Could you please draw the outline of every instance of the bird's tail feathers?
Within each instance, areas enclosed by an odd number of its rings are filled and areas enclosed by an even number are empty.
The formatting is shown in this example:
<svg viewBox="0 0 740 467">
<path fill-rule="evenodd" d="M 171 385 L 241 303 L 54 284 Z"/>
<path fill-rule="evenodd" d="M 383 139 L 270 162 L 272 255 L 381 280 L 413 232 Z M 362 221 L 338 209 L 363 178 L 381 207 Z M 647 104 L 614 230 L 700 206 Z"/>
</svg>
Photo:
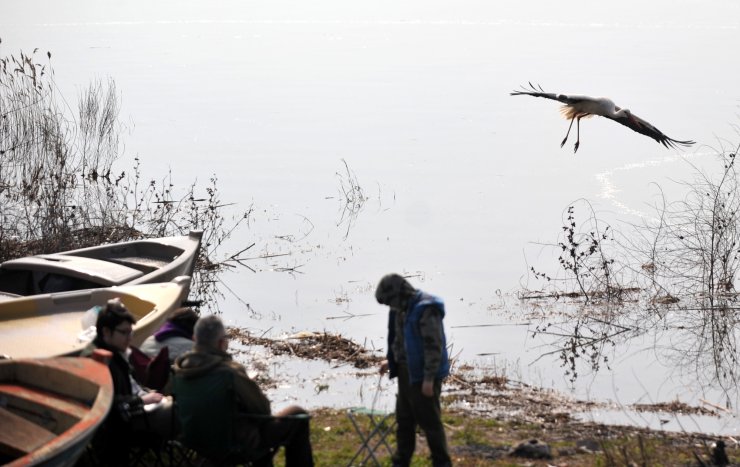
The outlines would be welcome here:
<svg viewBox="0 0 740 467">
<path fill-rule="evenodd" d="M 589 118 L 593 116 L 593 114 L 586 113 L 580 112 L 570 105 L 566 104 L 560 107 L 560 112 L 565 119 L 584 118 Z"/>
</svg>

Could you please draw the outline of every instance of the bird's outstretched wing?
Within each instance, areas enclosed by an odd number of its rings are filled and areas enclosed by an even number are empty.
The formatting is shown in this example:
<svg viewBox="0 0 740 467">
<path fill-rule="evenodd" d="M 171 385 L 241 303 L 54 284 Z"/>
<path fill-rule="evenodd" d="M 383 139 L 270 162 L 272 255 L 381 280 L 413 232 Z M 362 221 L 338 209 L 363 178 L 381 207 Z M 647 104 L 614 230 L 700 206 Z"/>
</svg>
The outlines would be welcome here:
<svg viewBox="0 0 740 467">
<path fill-rule="evenodd" d="M 687 147 L 696 143 L 691 140 L 676 140 L 667 136 L 647 121 L 631 113 L 627 113 L 614 117 L 606 116 L 638 133 L 639 133 L 652 138 L 667 148 L 671 148 L 676 149 L 678 145 Z"/>
<path fill-rule="evenodd" d="M 509 95 L 526 95 L 545 98 L 558 101 L 565 104 L 564 111 L 565 116 L 570 119 L 586 117 L 590 115 L 599 115 L 613 120 L 639 133 L 652 138 L 667 148 L 676 148 L 680 146 L 690 146 L 696 143 L 691 140 L 676 140 L 667 136 L 648 122 L 627 111 L 617 112 L 621 110 L 609 100 L 604 98 L 595 98 L 587 96 L 558 94 L 545 92 L 539 85 L 535 86 L 529 81 L 529 87 L 521 86 L 522 90 L 515 90 Z"/>
<path fill-rule="evenodd" d="M 522 90 L 514 90 L 509 94 L 513 96 L 520 95 L 527 95 L 535 97 L 540 97 L 558 101 L 563 103 L 572 105 L 580 101 L 582 96 L 570 96 L 562 94 L 548 93 L 543 90 L 539 85 L 536 86 L 529 82 L 529 87 L 521 86 Z"/>
</svg>

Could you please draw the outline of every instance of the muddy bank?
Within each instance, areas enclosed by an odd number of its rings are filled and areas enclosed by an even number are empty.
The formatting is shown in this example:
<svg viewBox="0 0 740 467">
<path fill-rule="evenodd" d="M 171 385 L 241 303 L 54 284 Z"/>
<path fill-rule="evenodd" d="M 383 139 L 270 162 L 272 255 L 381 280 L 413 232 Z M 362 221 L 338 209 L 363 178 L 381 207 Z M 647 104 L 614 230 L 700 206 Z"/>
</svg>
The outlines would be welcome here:
<svg viewBox="0 0 740 467">
<path fill-rule="evenodd" d="M 639 412 L 711 416 L 720 416 L 720 407 L 704 406 L 692 406 L 679 401 L 618 407 L 610 403 L 578 400 L 552 390 L 539 388 L 509 378 L 505 375 L 493 374 L 487 369 L 464 364 L 453 364 L 450 376 L 444 385 L 443 402 L 451 409 L 460 410 L 473 414 L 529 423 L 552 425 L 567 424 L 577 431 L 577 425 L 591 431 L 594 424 L 577 420 L 577 415 L 595 410 L 616 410 L 627 409 Z M 267 388 L 273 388 L 284 383 L 280 372 L 269 371 L 271 357 L 291 358 L 297 360 L 319 360 L 328 363 L 330 368 L 351 367 L 356 378 L 374 378 L 378 374 L 375 370 L 384 359 L 382 352 L 369 349 L 343 336 L 324 332 L 304 332 L 279 338 L 270 338 L 251 334 L 247 329 L 231 327 L 228 331 L 231 339 L 247 348 L 258 346 L 264 350 L 259 358 L 250 357 L 250 366 L 256 370 L 256 379 Z"/>
<path fill-rule="evenodd" d="M 640 459 L 641 465 L 655 465 L 658 459 L 664 465 L 684 465 L 699 458 L 708 459 L 715 443 L 721 439 L 733 459 L 740 448 L 734 437 L 646 428 L 638 426 L 606 424 L 579 419 L 579 414 L 611 409 L 610 404 L 578 400 L 555 391 L 536 387 L 493 373 L 491 369 L 455 363 L 443 390 L 447 430 L 456 464 L 465 466 L 498 465 L 565 466 L 577 467 L 594 465 L 604 461 L 606 465 L 628 465 L 624 458 Z M 285 403 L 308 403 L 316 416 L 318 443 L 325 446 L 323 454 L 336 461 L 332 449 L 357 442 L 332 438 L 348 431 L 338 428 L 346 422 L 345 409 L 359 400 L 357 390 L 364 391 L 366 407 L 376 404 L 374 389 L 382 383 L 391 399 L 395 392 L 394 383 L 386 378 L 378 379 L 377 367 L 383 359 L 382 352 L 369 349 L 343 336 L 322 332 L 305 332 L 274 339 L 252 334 L 247 329 L 229 328 L 235 359 L 246 363 L 252 374 L 278 405 Z M 668 403 L 634 406 L 629 410 L 661 413 L 664 418 L 675 412 L 715 417 L 716 411 L 703 407 L 695 407 L 677 401 Z M 516 446 L 528 447 L 534 439 L 536 447 L 547 449 L 551 457 L 545 459 L 515 457 Z M 419 440 L 419 456 L 427 456 L 426 444 Z M 355 385 L 342 385 L 340 379 L 349 377 Z M 307 399 L 300 399 L 299 392 L 307 393 Z M 287 393 L 297 399 L 281 398 Z"/>
</svg>

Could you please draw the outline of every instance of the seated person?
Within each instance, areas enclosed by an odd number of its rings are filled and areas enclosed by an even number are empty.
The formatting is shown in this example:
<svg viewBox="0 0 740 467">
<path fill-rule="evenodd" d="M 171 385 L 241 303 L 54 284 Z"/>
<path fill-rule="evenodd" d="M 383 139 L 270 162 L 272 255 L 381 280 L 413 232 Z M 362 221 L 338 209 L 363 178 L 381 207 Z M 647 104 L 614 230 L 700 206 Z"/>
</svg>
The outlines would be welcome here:
<svg viewBox="0 0 740 467">
<path fill-rule="evenodd" d="M 230 372 L 233 376 L 233 389 L 239 411 L 246 414 L 267 416 L 271 414 L 270 402 L 254 381 L 249 378 L 244 366 L 233 361 L 231 355 L 227 353 L 228 340 L 223 323 L 217 316 L 211 315 L 199 319 L 194 328 L 195 347 L 192 351 L 181 356 L 175 361 L 175 394 L 177 398 L 178 388 L 187 387 L 188 380 L 192 381 L 220 371 Z M 285 467 L 306 466 L 314 466 L 310 441 L 309 421 L 305 410 L 297 406 L 291 406 L 257 423 L 248 419 L 236 419 L 233 434 L 234 441 L 253 449 L 269 451 L 268 458 L 260 460 L 267 465 L 272 465 L 272 456 L 281 445 L 285 447 Z M 180 412 L 181 419 L 189 417 L 182 406 Z M 209 423 L 199 419 L 196 423 Z"/>
<path fill-rule="evenodd" d="M 133 332 L 132 328 L 136 321 L 134 317 L 118 299 L 111 299 L 98 313 L 96 324 L 96 338 L 82 351 L 82 356 L 91 356 L 97 347 L 110 351 L 112 355 L 109 366 L 113 383 L 114 395 L 113 405 L 103 425 L 97 432 L 94 444 L 106 465 L 127 465 L 131 436 L 136 431 L 148 432 L 165 437 L 170 435 L 172 424 L 172 402 L 170 398 L 142 387 L 133 379 L 126 354 L 129 348 Z"/>
<path fill-rule="evenodd" d="M 169 355 L 169 359 L 171 363 L 178 357 L 186 352 L 191 350 L 194 344 L 193 339 L 194 326 L 199 316 L 195 311 L 188 307 L 183 307 L 176 310 L 170 315 L 165 323 L 151 336 L 146 339 L 139 348 L 143 352 L 151 358 L 155 358 L 163 347 L 168 347 Z"/>
</svg>

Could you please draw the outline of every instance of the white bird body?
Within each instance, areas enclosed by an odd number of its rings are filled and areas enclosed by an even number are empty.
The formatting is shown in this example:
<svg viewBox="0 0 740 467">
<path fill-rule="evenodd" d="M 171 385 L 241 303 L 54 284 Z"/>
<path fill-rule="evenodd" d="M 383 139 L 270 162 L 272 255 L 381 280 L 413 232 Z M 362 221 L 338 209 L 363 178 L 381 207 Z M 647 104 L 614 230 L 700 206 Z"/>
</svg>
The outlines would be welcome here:
<svg viewBox="0 0 740 467">
<path fill-rule="evenodd" d="M 592 98 L 588 96 L 567 96 L 570 100 L 579 102 L 576 104 L 564 105 L 561 110 L 564 115 L 568 118 L 572 118 L 568 115 L 575 112 L 588 114 L 588 116 L 595 115 L 607 115 L 614 114 L 617 108 L 613 101 L 604 97 Z"/>
<path fill-rule="evenodd" d="M 523 87 L 524 91 L 513 91 L 509 95 L 526 95 L 545 98 L 558 101 L 564 104 L 561 109 L 563 116 L 571 121 L 568 131 L 561 144 L 561 148 L 566 142 L 574 120 L 577 124 L 577 139 L 574 149 L 574 154 L 578 149 L 580 142 L 580 119 L 596 115 L 611 119 L 637 132 L 652 138 L 667 148 L 674 148 L 678 145 L 689 146 L 696 143 L 689 140 L 683 141 L 672 139 L 664 134 L 651 124 L 633 114 L 627 109 L 623 109 L 618 106 L 610 99 L 603 97 L 594 97 L 579 95 L 571 95 L 547 93 L 540 88 L 536 88 L 530 83 L 530 90 Z"/>
</svg>

